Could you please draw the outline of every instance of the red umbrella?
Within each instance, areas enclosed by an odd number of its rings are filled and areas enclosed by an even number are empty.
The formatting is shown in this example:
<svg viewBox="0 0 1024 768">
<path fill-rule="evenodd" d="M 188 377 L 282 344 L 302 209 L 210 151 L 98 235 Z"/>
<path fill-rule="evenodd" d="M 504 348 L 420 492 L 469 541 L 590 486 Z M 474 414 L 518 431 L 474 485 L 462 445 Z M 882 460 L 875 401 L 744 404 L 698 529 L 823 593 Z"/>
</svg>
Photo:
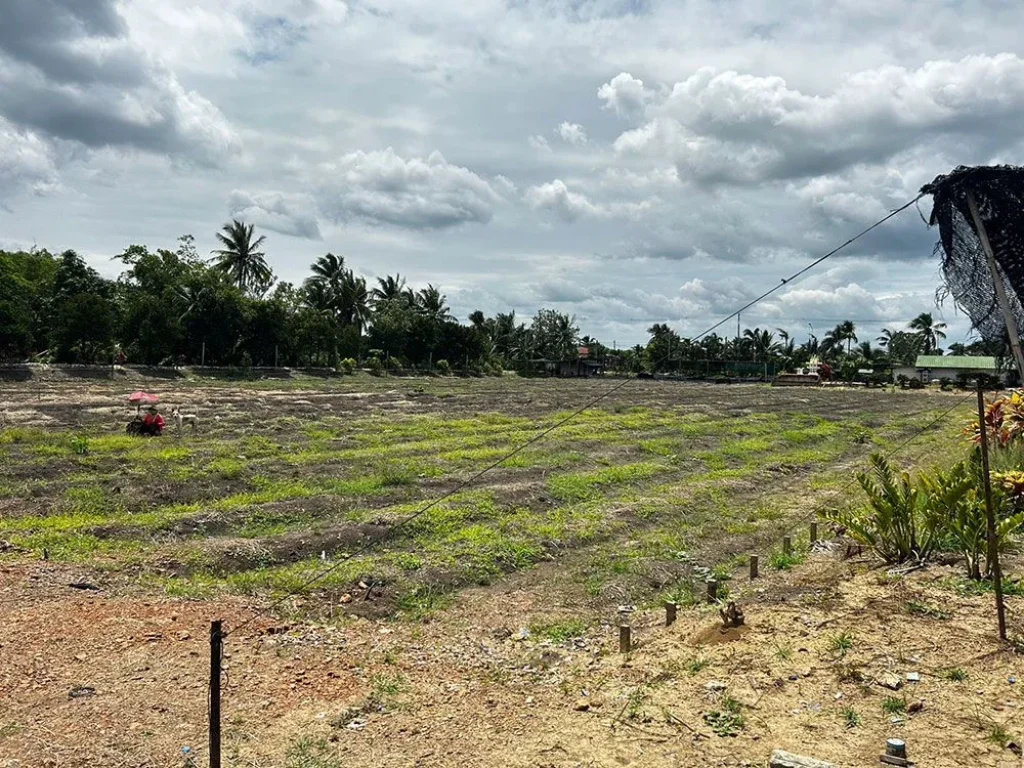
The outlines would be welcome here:
<svg viewBox="0 0 1024 768">
<path fill-rule="evenodd" d="M 128 402 L 137 405 L 149 405 L 156 404 L 159 400 L 159 396 L 141 391 L 137 391 L 128 396 Z"/>
</svg>

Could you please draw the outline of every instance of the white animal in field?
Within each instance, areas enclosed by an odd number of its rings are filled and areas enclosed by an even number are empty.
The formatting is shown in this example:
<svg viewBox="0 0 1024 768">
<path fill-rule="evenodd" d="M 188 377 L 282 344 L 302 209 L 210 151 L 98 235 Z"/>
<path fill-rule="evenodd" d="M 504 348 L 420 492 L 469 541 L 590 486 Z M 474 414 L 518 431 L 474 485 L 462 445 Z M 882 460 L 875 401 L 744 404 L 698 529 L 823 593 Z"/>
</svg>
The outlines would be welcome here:
<svg viewBox="0 0 1024 768">
<path fill-rule="evenodd" d="M 184 424 L 189 423 L 194 433 L 197 429 L 199 419 L 197 414 L 193 413 L 183 413 L 176 405 L 171 412 L 171 417 L 175 424 L 179 435 L 182 433 Z"/>
</svg>

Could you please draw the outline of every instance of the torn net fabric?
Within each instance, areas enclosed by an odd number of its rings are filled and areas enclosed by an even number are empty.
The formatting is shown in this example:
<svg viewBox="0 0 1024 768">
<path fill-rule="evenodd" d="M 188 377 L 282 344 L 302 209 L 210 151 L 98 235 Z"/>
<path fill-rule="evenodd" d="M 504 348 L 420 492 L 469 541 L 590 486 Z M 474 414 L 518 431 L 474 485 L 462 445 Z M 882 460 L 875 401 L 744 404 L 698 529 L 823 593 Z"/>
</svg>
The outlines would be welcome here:
<svg viewBox="0 0 1024 768">
<path fill-rule="evenodd" d="M 932 195 L 934 204 L 930 224 L 939 226 L 940 238 L 934 252 L 941 253 L 943 278 L 956 303 L 968 314 L 974 327 L 985 341 L 1003 343 L 1006 337 L 1006 327 L 997 301 L 991 271 L 968 204 L 968 192 L 973 195 L 991 245 L 999 274 L 1004 286 L 1018 329 L 1024 326 L 1024 193 L 1024 168 L 1012 166 L 968 167 L 960 166 L 947 175 L 940 175 L 921 189 L 922 193 Z"/>
</svg>

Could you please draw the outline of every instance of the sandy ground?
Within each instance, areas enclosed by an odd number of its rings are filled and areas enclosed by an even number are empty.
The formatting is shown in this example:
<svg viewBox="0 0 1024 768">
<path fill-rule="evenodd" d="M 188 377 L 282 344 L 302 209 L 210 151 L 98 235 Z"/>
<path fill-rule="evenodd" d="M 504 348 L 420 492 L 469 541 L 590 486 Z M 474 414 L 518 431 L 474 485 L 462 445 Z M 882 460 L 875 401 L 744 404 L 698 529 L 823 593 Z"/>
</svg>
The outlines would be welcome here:
<svg viewBox="0 0 1024 768">
<path fill-rule="evenodd" d="M 480 766 L 763 765 L 774 747 L 812 755 L 846 766 L 874 765 L 887 737 L 903 737 L 919 766 L 1020 766 L 1019 746 L 1024 725 L 1024 658 L 996 641 L 990 596 L 962 598 L 937 585 L 956 571 L 939 565 L 896 579 L 833 554 L 820 554 L 791 572 L 774 574 L 743 588 L 746 628 L 723 635 L 713 607 L 684 610 L 674 626 L 665 628 L 661 610 L 640 611 L 632 616 L 637 647 L 628 657 L 617 653 L 617 629 L 608 621 L 581 638 L 560 643 L 521 636 L 530 619 L 575 616 L 574 606 L 560 602 L 556 573 L 540 568 L 499 585 L 465 592 L 455 606 L 425 625 L 338 617 L 318 627 L 259 617 L 227 638 L 223 692 L 226 766 Z M 229 630 L 254 616 L 240 601 L 195 602 L 147 600 L 69 588 L 82 575 L 69 568 L 39 563 L 4 567 L 0 585 L 0 766 L 182 766 L 184 746 L 205 766 L 209 620 L 222 617 Z M 704 715 L 721 708 L 725 695 L 739 701 L 745 722 L 734 736 L 716 736 Z M 909 614 L 905 607 L 914 600 L 949 613 L 940 617 Z M 892 715 L 881 708 L 886 697 L 905 700 L 911 712 Z M 1021 633 L 1023 600 L 1010 603 L 1012 631 Z M 840 633 L 850 633 L 852 645 L 840 659 L 832 644 Z M 962 667 L 968 679 L 953 683 L 939 674 L 948 667 Z M 398 681 L 386 695 L 373 699 L 381 681 Z M 997 725 L 1008 734 L 1006 747 L 991 740 Z M 887 674 L 901 681 L 897 692 L 880 685 Z M 847 727 L 844 708 L 857 711 L 857 727 Z"/>
</svg>

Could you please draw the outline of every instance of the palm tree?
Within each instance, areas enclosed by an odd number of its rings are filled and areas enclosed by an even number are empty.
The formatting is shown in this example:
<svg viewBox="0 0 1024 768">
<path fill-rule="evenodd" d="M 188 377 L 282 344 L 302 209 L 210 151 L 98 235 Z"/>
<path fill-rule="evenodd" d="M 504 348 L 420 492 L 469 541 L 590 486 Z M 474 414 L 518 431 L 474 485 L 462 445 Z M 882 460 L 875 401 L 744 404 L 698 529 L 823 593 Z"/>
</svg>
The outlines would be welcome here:
<svg viewBox="0 0 1024 768">
<path fill-rule="evenodd" d="M 446 296 L 440 293 L 439 289 L 430 284 L 426 288 L 422 289 L 415 295 L 416 307 L 419 311 L 437 322 L 445 321 L 451 319 L 451 315 L 448 307 L 446 303 Z"/>
<path fill-rule="evenodd" d="M 357 330 L 361 333 L 363 328 L 368 322 L 370 318 L 370 300 L 365 279 L 354 275 L 350 270 L 344 270 L 341 280 L 339 302 L 340 318 L 342 323 L 356 326 Z"/>
<path fill-rule="evenodd" d="M 306 281 L 303 287 L 302 301 L 308 307 L 319 314 L 329 317 L 333 319 L 337 313 L 339 302 L 339 297 L 332 287 L 326 282 L 311 279 Z"/>
<path fill-rule="evenodd" d="M 382 278 L 377 278 L 378 285 L 371 292 L 371 299 L 375 304 L 389 301 L 393 301 L 409 297 L 409 292 L 406 286 L 406 281 L 401 275 L 396 273 L 394 276 L 389 275 Z"/>
<path fill-rule="evenodd" d="M 893 339 L 899 331 L 894 331 L 888 328 L 884 328 L 876 340 L 883 349 L 889 347 Z"/>
<path fill-rule="evenodd" d="M 827 332 L 822 342 L 821 348 L 823 353 L 833 352 L 837 350 L 842 350 L 843 343 L 845 342 L 847 355 L 851 352 L 852 343 L 858 342 L 854 322 L 847 320 L 838 324 L 831 330 Z"/>
<path fill-rule="evenodd" d="M 944 330 L 948 325 L 943 322 L 935 322 L 931 313 L 922 313 L 909 323 L 909 328 L 917 334 L 922 339 L 922 350 L 924 354 L 931 354 L 937 349 L 939 340 L 947 338 Z"/>
<path fill-rule="evenodd" d="M 326 282 L 336 290 L 340 288 L 347 272 L 344 261 L 344 257 L 335 255 L 330 252 L 320 257 L 310 266 L 313 273 L 312 280 Z"/>
<path fill-rule="evenodd" d="M 743 336 L 744 340 L 748 341 L 753 347 L 755 360 L 759 359 L 763 361 L 767 360 L 768 356 L 777 350 L 777 346 L 774 341 L 774 334 L 766 330 L 757 328 L 753 329 L 745 329 Z"/>
<path fill-rule="evenodd" d="M 265 240 L 265 235 L 253 239 L 254 225 L 233 220 L 230 224 L 226 224 L 217 235 L 218 240 L 224 245 L 223 249 L 212 251 L 217 255 L 214 260 L 216 269 L 225 274 L 243 293 L 258 294 L 264 293 L 273 281 L 273 272 L 266 262 L 264 253 L 258 250 Z"/>
</svg>

